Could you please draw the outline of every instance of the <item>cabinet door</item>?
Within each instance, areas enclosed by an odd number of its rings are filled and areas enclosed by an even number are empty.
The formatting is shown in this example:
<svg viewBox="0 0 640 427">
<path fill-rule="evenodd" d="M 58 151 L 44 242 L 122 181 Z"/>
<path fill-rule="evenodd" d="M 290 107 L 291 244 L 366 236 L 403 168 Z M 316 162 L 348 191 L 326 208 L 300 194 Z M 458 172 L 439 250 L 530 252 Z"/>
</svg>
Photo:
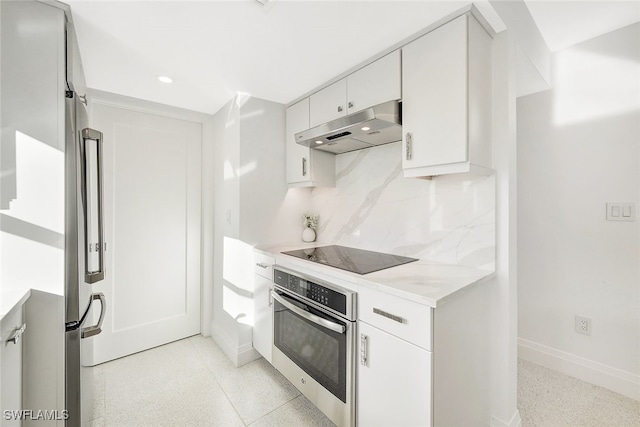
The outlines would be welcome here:
<svg viewBox="0 0 640 427">
<path fill-rule="evenodd" d="M 432 422 L 432 356 L 430 352 L 398 338 L 359 320 L 359 328 L 357 357 L 358 361 L 357 400 L 357 424 L 362 427 L 383 426 L 430 426 Z"/>
<path fill-rule="evenodd" d="M 347 91 L 346 87 L 347 83 L 345 78 L 321 90 L 310 96 L 310 128 L 314 127 L 343 116 L 347 115 L 346 101 Z"/>
<path fill-rule="evenodd" d="M 0 323 L 0 376 L 2 380 L 0 390 L 0 406 L 3 416 L 2 426 L 21 426 L 21 421 L 12 418 L 8 420 L 4 419 L 5 411 L 11 410 L 16 411 L 23 409 L 22 400 L 22 347 L 23 340 L 21 337 L 15 344 L 7 340 L 14 334 L 15 330 L 20 328 L 23 324 L 23 313 L 21 305 L 10 312 Z"/>
<path fill-rule="evenodd" d="M 351 114 L 362 110 L 388 101 L 397 100 L 402 97 L 401 88 L 401 65 L 400 50 L 396 50 L 380 59 L 357 71 L 347 77 L 347 114 Z"/>
<path fill-rule="evenodd" d="M 272 300 L 270 294 L 273 285 L 271 280 L 255 273 L 254 304 L 253 347 L 271 364 L 272 356 L 273 329 L 272 310 Z"/>
<path fill-rule="evenodd" d="M 403 168 L 443 165 L 468 161 L 467 92 L 467 16 L 461 16 L 405 46 L 402 50 L 403 112 Z M 407 155 L 407 133 L 411 133 L 410 156 Z"/>
<path fill-rule="evenodd" d="M 295 133 L 309 129 L 309 97 L 287 108 L 286 115 L 286 141 L 287 145 L 286 149 L 287 163 L 287 181 L 289 184 L 307 181 L 311 180 L 310 169 L 310 148 L 295 143 Z"/>
</svg>

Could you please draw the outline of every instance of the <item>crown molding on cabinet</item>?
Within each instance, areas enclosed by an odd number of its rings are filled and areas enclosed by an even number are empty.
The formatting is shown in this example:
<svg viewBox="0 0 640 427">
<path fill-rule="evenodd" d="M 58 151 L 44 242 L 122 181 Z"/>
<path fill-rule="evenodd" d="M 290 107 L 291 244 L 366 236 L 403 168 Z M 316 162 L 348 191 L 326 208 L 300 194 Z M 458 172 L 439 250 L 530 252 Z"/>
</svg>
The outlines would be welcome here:
<svg viewBox="0 0 640 427">
<path fill-rule="evenodd" d="M 474 16 L 492 38 L 498 33 L 506 29 L 505 25 L 488 1 L 482 1 L 480 2 L 470 3 L 458 10 L 441 18 L 423 29 L 383 50 L 377 54 L 349 69 L 310 91 L 298 97 L 286 104 L 286 107 L 289 107 L 330 85 L 367 66 L 385 56 L 397 50 L 436 29 L 465 14 L 470 13 Z"/>
</svg>

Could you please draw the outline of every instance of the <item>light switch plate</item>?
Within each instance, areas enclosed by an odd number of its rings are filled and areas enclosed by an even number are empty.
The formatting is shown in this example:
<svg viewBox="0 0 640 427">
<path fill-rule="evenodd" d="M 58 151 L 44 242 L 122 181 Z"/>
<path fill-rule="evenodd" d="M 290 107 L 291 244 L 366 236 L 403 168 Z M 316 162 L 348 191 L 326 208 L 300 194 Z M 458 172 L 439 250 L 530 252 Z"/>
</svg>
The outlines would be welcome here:
<svg viewBox="0 0 640 427">
<path fill-rule="evenodd" d="M 636 221 L 636 206 L 635 202 L 606 202 L 606 219 L 609 221 L 629 221 L 631 222 Z"/>
</svg>

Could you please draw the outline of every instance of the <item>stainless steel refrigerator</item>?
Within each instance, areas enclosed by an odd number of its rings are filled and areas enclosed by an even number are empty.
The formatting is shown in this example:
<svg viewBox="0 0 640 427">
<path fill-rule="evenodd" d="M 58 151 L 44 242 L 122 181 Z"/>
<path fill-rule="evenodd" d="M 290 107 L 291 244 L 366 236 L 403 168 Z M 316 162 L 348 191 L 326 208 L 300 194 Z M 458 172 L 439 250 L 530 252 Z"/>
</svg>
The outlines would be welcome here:
<svg viewBox="0 0 640 427">
<path fill-rule="evenodd" d="M 9 365 L 22 390 L 11 390 L 11 410 L 60 411 L 68 426 L 81 426 L 84 413 L 91 411 L 91 377 L 83 366 L 83 354 L 90 353 L 92 341 L 100 331 L 105 307 L 104 296 L 96 292 L 104 276 L 104 251 L 102 191 L 102 134 L 88 128 L 87 111 L 81 97 L 73 91 L 83 91 L 84 79 L 69 5 L 55 1 L 0 1 L 0 87 L 0 132 L 0 207 L 2 219 L 2 271 L 2 289 L 35 290 L 24 305 L 25 319 L 30 318 L 15 365 Z M 59 424 L 56 411 L 56 420 L 38 420 L 41 425 Z M 20 420 L 3 420 L 0 424 L 20 425 Z M 65 300 L 64 319 L 60 312 L 62 292 Z M 60 255 L 64 252 L 64 268 Z M 63 361 L 62 346 L 66 353 Z"/>
<path fill-rule="evenodd" d="M 65 189 L 65 395 L 65 406 L 68 416 L 65 425 L 70 426 L 80 426 L 83 419 L 89 419 L 92 403 L 92 370 L 83 363 L 83 354 L 90 352 L 92 337 L 100 334 L 106 307 L 105 297 L 101 292 L 93 292 L 93 285 L 105 278 L 104 257 L 105 246 L 104 229 L 102 133 L 88 127 L 86 100 L 70 90 L 66 93 Z M 93 304 L 100 301 L 99 307 Z"/>
</svg>

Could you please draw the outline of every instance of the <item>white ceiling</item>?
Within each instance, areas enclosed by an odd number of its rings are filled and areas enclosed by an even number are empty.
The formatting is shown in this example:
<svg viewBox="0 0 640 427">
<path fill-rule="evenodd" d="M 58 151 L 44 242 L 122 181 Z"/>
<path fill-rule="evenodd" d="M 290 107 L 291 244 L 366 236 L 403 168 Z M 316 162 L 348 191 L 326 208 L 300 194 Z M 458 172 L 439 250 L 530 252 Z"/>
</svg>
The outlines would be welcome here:
<svg viewBox="0 0 640 427">
<path fill-rule="evenodd" d="M 465 5 L 468 1 L 436 1 L 432 0 L 394 1 L 325 1 L 279 0 L 264 6 L 254 0 L 134 1 L 65 0 L 71 5 L 88 86 L 92 88 L 198 111 L 213 114 L 239 91 L 276 102 L 287 103 Z M 530 2 L 529 7 L 552 51 L 638 21 L 638 1 L 618 2 Z M 175 80 L 170 84 L 159 83 L 157 75 L 169 75 Z"/>
<path fill-rule="evenodd" d="M 527 0 L 526 3 L 538 27 L 550 50 L 554 52 L 595 37 L 640 21 L 640 0 L 610 1 L 569 1 Z"/>
</svg>

